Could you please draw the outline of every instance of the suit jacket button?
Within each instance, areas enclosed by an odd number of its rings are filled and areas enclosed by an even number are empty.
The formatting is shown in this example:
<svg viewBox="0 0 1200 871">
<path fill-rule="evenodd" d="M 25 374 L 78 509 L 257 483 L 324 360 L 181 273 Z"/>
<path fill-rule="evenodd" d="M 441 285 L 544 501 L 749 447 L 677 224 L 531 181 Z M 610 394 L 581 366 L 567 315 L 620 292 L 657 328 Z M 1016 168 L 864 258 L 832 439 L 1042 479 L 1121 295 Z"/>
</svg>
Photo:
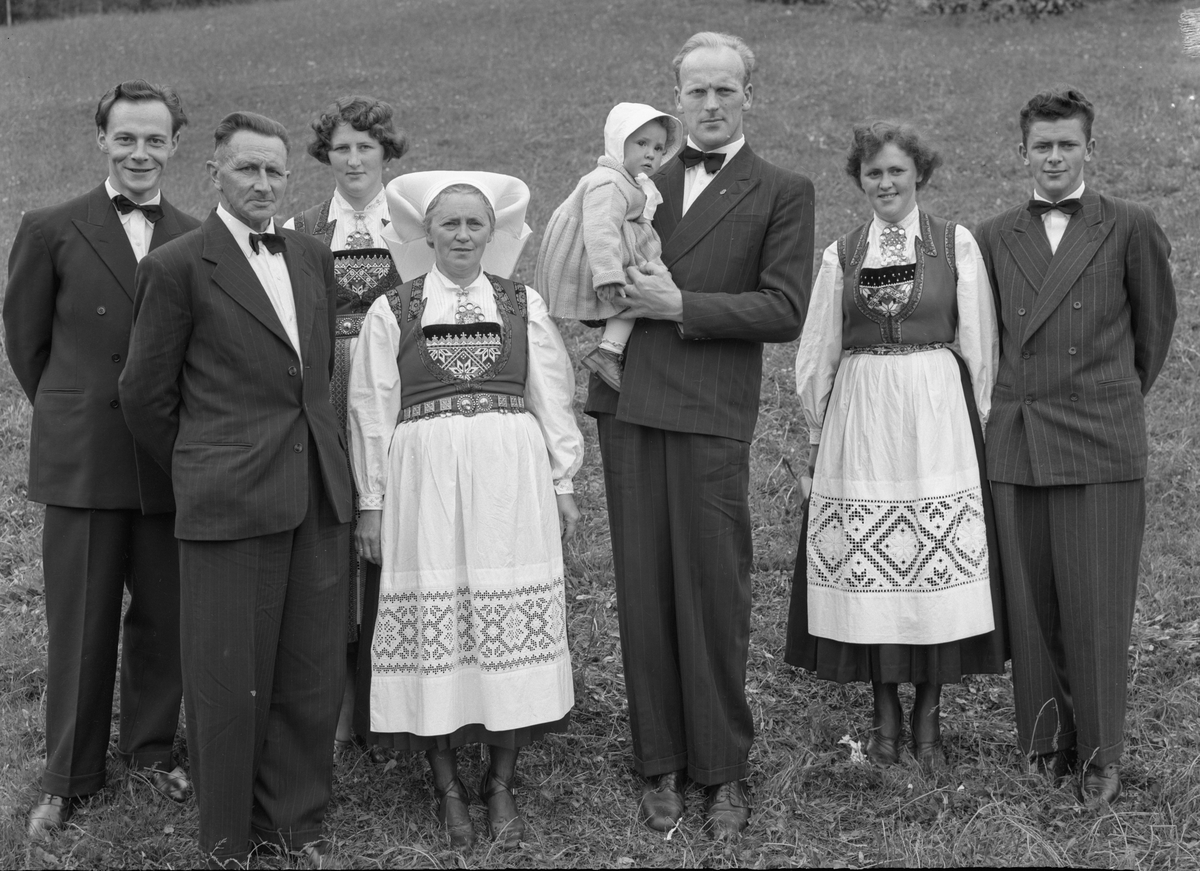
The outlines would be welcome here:
<svg viewBox="0 0 1200 871">
<path fill-rule="evenodd" d="M 1023 360 L 1024 359 L 1028 359 L 1031 355 L 1029 351 L 1023 351 L 1021 355 Z"/>
<path fill-rule="evenodd" d="M 298 369 L 294 366 L 290 366 L 287 371 L 290 376 L 296 376 Z"/>
<path fill-rule="evenodd" d="M 294 452 L 299 453 L 303 452 L 303 445 L 299 443 L 295 443 L 293 447 Z"/>
<path fill-rule="evenodd" d="M 1074 402 L 1078 401 L 1079 398 L 1077 393 L 1071 393 L 1069 397 L 1070 401 Z"/>
<path fill-rule="evenodd" d="M 1074 355 L 1077 353 L 1077 349 L 1075 347 L 1071 347 L 1067 350 L 1069 355 Z"/>
<path fill-rule="evenodd" d="M 113 354 L 111 358 L 114 363 L 118 363 L 121 359 L 121 355 L 119 354 Z"/>
<path fill-rule="evenodd" d="M 1028 405 L 1032 404 L 1035 398 L 1031 395 L 1027 395 L 1024 400 L 1024 404 Z"/>
<path fill-rule="evenodd" d="M 115 399 L 110 401 L 110 407 L 114 409 L 119 408 L 119 401 Z"/>
<path fill-rule="evenodd" d="M 101 316 L 106 315 L 106 309 L 103 305 L 96 308 L 96 313 Z"/>
<path fill-rule="evenodd" d="M 1082 305 L 1080 301 L 1075 301 L 1073 304 L 1073 308 L 1077 310 L 1081 309 Z"/>
<path fill-rule="evenodd" d="M 1020 308 L 1019 308 L 1017 312 L 1019 316 L 1024 316 L 1026 313 L 1026 309 L 1022 307 Z"/>
</svg>

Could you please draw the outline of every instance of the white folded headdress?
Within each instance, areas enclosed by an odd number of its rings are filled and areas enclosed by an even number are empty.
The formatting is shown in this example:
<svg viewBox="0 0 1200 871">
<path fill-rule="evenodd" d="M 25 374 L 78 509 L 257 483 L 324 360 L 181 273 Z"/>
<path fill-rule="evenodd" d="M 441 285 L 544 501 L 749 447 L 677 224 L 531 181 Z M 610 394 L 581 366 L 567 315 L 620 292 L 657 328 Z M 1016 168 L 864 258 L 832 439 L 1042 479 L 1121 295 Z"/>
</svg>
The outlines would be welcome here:
<svg viewBox="0 0 1200 871">
<path fill-rule="evenodd" d="M 532 231 L 524 221 L 530 195 L 527 185 L 518 178 L 498 173 L 475 171 L 426 171 L 400 175 L 387 185 L 386 194 L 391 221 L 382 234 L 402 279 L 408 281 L 428 272 L 434 264 L 434 251 L 428 244 L 424 224 L 425 211 L 438 194 L 453 184 L 468 184 L 478 189 L 487 199 L 495 212 L 496 224 L 492 240 L 486 245 L 481 264 L 483 271 L 502 277 L 509 278 Z"/>
</svg>

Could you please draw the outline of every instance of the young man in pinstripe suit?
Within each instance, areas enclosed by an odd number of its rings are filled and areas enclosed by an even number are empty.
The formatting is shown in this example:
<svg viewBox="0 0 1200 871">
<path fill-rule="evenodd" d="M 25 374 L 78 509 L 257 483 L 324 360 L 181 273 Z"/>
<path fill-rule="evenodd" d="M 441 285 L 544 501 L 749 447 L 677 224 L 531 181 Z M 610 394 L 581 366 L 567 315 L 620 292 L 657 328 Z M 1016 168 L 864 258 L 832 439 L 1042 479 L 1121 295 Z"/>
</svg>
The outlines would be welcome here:
<svg viewBox="0 0 1200 871">
<path fill-rule="evenodd" d="M 630 274 L 628 315 L 638 319 L 628 345 L 620 394 L 593 376 L 586 411 L 597 418 L 613 544 L 619 619 L 636 768 L 649 781 L 640 808 L 649 827 L 668 832 L 683 817 L 685 776 L 708 788 L 705 826 L 717 836 L 737 835 L 748 823 L 751 804 L 744 785 L 754 726 L 744 687 L 749 645 L 752 555 L 749 507 L 749 450 L 758 412 L 763 342 L 786 342 L 798 337 L 811 291 L 814 193 L 810 179 L 769 164 L 753 153 L 743 134 L 742 115 L 751 106 L 754 56 L 742 40 L 727 34 L 699 33 L 688 40 L 674 60 L 676 104 L 688 130 L 687 148 L 653 177 L 664 199 L 654 218 L 669 273 Z"/>
<path fill-rule="evenodd" d="M 987 434 L 988 473 L 992 483 L 1009 615 L 1017 722 L 1021 750 L 1056 783 L 1078 768 L 1080 797 L 1089 804 L 1114 801 L 1120 793 L 1129 641 L 1138 581 L 1138 566 L 1145 519 L 1144 479 L 1148 452 L 1143 402 L 1165 361 L 1177 312 L 1169 261 L 1170 245 L 1151 212 L 1138 204 L 1100 194 L 1084 183 L 1084 169 L 1094 156 L 1093 105 L 1075 88 L 1060 88 L 1035 95 L 1021 111 L 1022 142 L 1018 151 L 1034 182 L 1034 199 L 982 223 L 976 235 L 988 267 L 1001 324 L 1001 359 Z"/>
</svg>

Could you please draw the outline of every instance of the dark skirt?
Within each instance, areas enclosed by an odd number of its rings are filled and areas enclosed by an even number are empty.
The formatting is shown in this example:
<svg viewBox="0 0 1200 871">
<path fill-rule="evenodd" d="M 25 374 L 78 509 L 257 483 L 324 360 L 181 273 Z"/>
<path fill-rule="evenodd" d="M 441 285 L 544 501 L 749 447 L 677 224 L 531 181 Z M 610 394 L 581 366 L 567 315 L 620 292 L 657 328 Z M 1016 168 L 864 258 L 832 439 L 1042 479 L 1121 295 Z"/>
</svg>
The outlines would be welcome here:
<svg viewBox="0 0 1200 871">
<path fill-rule="evenodd" d="M 993 507 L 987 475 L 982 431 L 966 366 L 956 355 L 970 421 L 980 473 L 980 482 L 989 553 L 989 579 L 995 629 L 986 634 L 935 645 L 878 644 L 874 645 L 853 644 L 815 636 L 808 633 L 807 558 L 808 511 L 804 512 L 793 579 L 784 659 L 787 663 L 815 673 L 819 678 L 838 682 L 927 683 L 958 683 L 965 674 L 1002 674 L 1009 655 L 1005 606 Z"/>
<path fill-rule="evenodd" d="M 477 743 L 509 749 L 518 749 L 540 740 L 547 734 L 566 731 L 570 721 L 570 713 L 555 721 L 530 726 L 515 730 L 493 731 L 480 724 L 465 725 L 449 735 L 425 736 L 408 733 L 377 733 L 370 730 L 371 656 L 371 644 L 377 619 L 381 573 L 380 567 L 363 561 L 371 568 L 366 573 L 357 670 L 356 693 L 353 729 L 368 744 L 399 751 L 422 752 L 434 749 L 449 749 Z"/>
</svg>

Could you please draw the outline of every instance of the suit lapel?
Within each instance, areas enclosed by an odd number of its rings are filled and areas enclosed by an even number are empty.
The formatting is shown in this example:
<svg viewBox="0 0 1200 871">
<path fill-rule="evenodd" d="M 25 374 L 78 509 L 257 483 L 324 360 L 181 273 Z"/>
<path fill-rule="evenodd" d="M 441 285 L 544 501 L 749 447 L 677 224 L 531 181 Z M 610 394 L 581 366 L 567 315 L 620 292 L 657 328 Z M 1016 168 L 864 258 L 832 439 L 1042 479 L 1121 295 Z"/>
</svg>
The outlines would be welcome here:
<svg viewBox="0 0 1200 871">
<path fill-rule="evenodd" d="M 673 158 L 666 169 L 655 177 L 655 182 L 664 199 L 656 213 L 654 226 L 661 239 L 666 240 L 672 236 L 682 216 L 682 209 L 684 182 L 684 168 L 682 162 Z"/>
<path fill-rule="evenodd" d="M 134 279 L 137 263 L 132 247 L 122 225 L 117 211 L 108 198 L 106 187 L 102 183 L 90 196 L 88 202 L 88 215 L 86 220 L 76 219 L 72 222 L 88 242 L 132 302 L 134 295 Z"/>
<path fill-rule="evenodd" d="M 163 217 L 155 224 L 150 245 L 150 250 L 154 250 L 161 245 L 180 235 L 184 232 L 178 221 L 178 213 L 175 208 L 168 203 L 165 197 L 160 200 L 163 210 Z"/>
<path fill-rule="evenodd" d="M 669 268 L 691 249 L 718 224 L 725 215 L 758 186 L 760 180 L 752 177 L 753 154 L 745 144 L 709 184 L 679 221 L 672 235 L 663 242 L 663 263 Z"/>
<path fill-rule="evenodd" d="M 202 258 L 214 264 L 212 279 L 219 287 L 265 326 L 291 349 L 291 342 L 265 290 L 259 281 L 245 254 L 240 250 L 233 236 L 214 210 L 201 226 L 204 237 Z"/>
<path fill-rule="evenodd" d="M 1023 209 L 1019 212 L 1013 225 L 1001 232 L 1002 239 L 1027 282 L 1038 292 L 1049 268 L 1052 255 L 1044 229 L 1039 219 L 1033 219 L 1029 212 Z"/>
<path fill-rule="evenodd" d="M 1105 222 L 1098 194 L 1086 190 L 1081 198 L 1083 209 L 1070 220 L 1049 267 L 1025 327 L 1023 341 L 1031 337 L 1062 301 L 1112 229 L 1115 219 L 1115 215 Z"/>
</svg>

